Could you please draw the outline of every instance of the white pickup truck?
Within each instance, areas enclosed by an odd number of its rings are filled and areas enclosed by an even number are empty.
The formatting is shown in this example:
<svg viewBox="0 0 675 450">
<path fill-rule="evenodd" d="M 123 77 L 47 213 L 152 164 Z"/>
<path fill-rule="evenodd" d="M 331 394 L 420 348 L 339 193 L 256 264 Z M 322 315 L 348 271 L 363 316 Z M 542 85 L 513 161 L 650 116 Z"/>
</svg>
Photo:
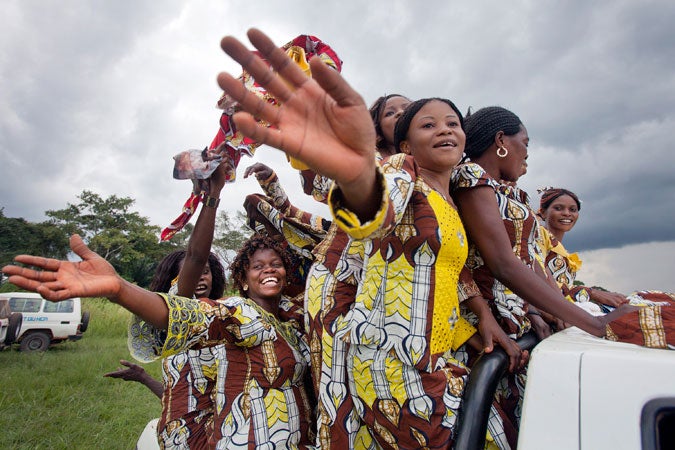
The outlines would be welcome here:
<svg viewBox="0 0 675 450">
<path fill-rule="evenodd" d="M 45 351 L 50 345 L 68 340 L 72 341 L 81 339 L 88 326 L 90 313 L 81 311 L 81 299 L 73 298 L 56 303 L 43 299 L 38 293 L 20 292 L 0 293 L 0 302 L 6 302 L 13 313 L 20 313 L 22 320 L 17 336 L 13 341 L 19 344 L 21 351 Z"/>
<path fill-rule="evenodd" d="M 521 347 L 532 348 L 520 427 L 518 450 L 658 450 L 675 449 L 675 351 L 647 348 L 631 344 L 613 342 L 592 336 L 576 328 L 570 328 L 555 334 L 539 343 L 530 334 L 522 338 Z M 497 381 L 504 372 L 507 362 L 505 352 L 498 350 L 475 365 L 467 385 L 455 449 L 469 450 L 483 448 L 489 408 Z"/>
</svg>

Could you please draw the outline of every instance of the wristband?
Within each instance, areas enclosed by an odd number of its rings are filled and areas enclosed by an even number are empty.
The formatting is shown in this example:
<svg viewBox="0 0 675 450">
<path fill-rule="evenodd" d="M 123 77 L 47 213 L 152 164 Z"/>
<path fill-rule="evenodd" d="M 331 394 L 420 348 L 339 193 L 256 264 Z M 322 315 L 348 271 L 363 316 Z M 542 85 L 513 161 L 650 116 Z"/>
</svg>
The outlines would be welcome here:
<svg viewBox="0 0 675 450">
<path fill-rule="evenodd" d="M 535 311 L 531 311 L 526 314 L 531 315 L 541 316 L 541 314 L 539 312 Z"/>
<path fill-rule="evenodd" d="M 203 203 L 205 207 L 216 208 L 218 207 L 220 202 L 220 198 L 215 198 L 207 195 L 203 198 L 202 203 Z"/>
</svg>

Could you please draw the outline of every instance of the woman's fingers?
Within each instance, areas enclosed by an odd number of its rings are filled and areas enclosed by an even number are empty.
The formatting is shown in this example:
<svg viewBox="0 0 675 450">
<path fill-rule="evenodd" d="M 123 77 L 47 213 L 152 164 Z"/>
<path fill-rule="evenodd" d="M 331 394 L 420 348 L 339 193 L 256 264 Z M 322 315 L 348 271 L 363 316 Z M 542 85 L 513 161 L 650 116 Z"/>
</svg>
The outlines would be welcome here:
<svg viewBox="0 0 675 450">
<path fill-rule="evenodd" d="M 309 78 L 291 58 L 267 36 L 260 30 L 253 28 L 247 32 L 250 41 L 260 52 L 263 57 L 267 60 L 272 67 L 282 78 L 278 77 L 263 64 L 263 67 L 256 61 L 248 71 L 258 83 L 266 87 L 268 91 L 283 103 L 287 101 L 293 90 L 299 88 L 309 81 Z"/>
<path fill-rule="evenodd" d="M 13 259 L 17 262 L 39 268 L 45 270 L 53 271 L 57 271 L 60 266 L 60 261 L 55 259 L 29 255 L 18 255 Z M 18 269 L 25 269 L 18 266 L 7 266 L 7 268 L 13 272 Z"/>
<path fill-rule="evenodd" d="M 47 282 L 52 282 L 56 280 L 56 271 L 58 266 L 54 267 L 52 263 L 58 261 L 45 258 L 28 256 L 29 255 L 19 255 L 14 259 L 19 262 L 37 267 L 45 268 L 48 271 L 36 270 L 24 267 L 13 265 L 9 265 L 3 268 L 3 272 L 10 276 L 10 280 L 12 279 L 23 284 L 38 285 Z"/>
<path fill-rule="evenodd" d="M 242 112 L 237 112 L 233 117 L 235 123 L 238 129 L 246 136 L 260 143 L 268 145 L 283 151 L 294 157 L 298 152 L 292 145 L 286 145 L 286 136 L 276 128 L 266 127 L 259 124 L 250 114 Z M 275 112 L 278 112 L 278 108 L 275 108 Z"/>
<path fill-rule="evenodd" d="M 28 278 L 26 278 L 20 275 L 10 275 L 8 279 L 9 282 L 23 289 L 30 291 L 35 292 L 41 283 L 38 281 Z"/>
<path fill-rule="evenodd" d="M 366 105 L 362 98 L 344 79 L 340 74 L 322 61 L 317 56 L 310 59 L 310 64 L 313 79 L 330 95 L 340 107 L 347 107 L 361 105 Z"/>
<path fill-rule="evenodd" d="M 99 255 L 87 247 L 87 246 L 79 235 L 75 234 L 70 237 L 70 246 L 74 253 L 78 255 L 83 260 L 88 260 L 99 256 Z"/>
<path fill-rule="evenodd" d="M 221 48 L 236 61 L 262 86 L 283 104 L 291 97 L 293 91 L 307 82 L 308 78 L 300 68 L 277 46 L 263 33 L 259 30 L 251 29 L 248 33 L 249 38 L 253 44 L 259 51 L 261 55 L 267 62 L 248 49 L 235 38 L 228 36 L 222 39 Z M 250 110 L 250 104 L 244 108 L 258 118 L 259 114 L 256 109 Z M 243 101 L 231 94 L 239 103 Z M 262 104 L 258 106 L 262 111 Z M 270 64 L 275 71 L 270 69 Z"/>
</svg>

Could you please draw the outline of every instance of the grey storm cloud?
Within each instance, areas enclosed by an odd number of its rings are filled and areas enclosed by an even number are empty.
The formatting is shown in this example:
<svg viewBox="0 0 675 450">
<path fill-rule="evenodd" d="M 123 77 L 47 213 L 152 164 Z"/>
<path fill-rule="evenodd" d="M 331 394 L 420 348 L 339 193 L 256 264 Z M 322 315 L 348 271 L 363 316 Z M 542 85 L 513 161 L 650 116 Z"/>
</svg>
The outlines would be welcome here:
<svg viewBox="0 0 675 450">
<path fill-rule="evenodd" d="M 0 205 L 6 216 L 41 221 L 45 210 L 63 208 L 85 189 L 135 198 L 139 211 L 157 225 L 166 225 L 179 211 L 190 185 L 171 179 L 172 156 L 181 150 L 207 146 L 215 134 L 219 112 L 214 107 L 220 92 L 214 77 L 223 69 L 237 75 L 240 69 L 219 50 L 220 37 L 229 33 L 245 41 L 245 29 L 259 26 L 280 44 L 299 34 L 314 34 L 331 45 L 344 61 L 343 75 L 369 104 L 382 94 L 400 93 L 412 98 L 438 96 L 451 98 L 464 111 L 491 105 L 505 106 L 521 116 L 531 136 L 529 169 L 521 184 L 538 204 L 537 187 L 550 185 L 572 189 L 584 200 L 581 219 L 565 243 L 574 250 L 590 250 L 659 241 L 675 241 L 673 218 L 675 207 L 675 155 L 670 137 L 675 121 L 675 3 L 664 1 L 539 2 L 399 1 L 348 1 L 313 4 L 297 1 L 161 2 L 62 1 L 9 1 L 3 7 L 0 53 L 0 151 Z M 311 210 L 317 206 L 300 191 L 298 179 L 278 152 L 262 147 L 253 159 L 275 166 L 294 203 Z M 230 210 L 240 209 L 245 195 L 259 189 L 253 180 L 239 180 L 230 186 Z"/>
</svg>

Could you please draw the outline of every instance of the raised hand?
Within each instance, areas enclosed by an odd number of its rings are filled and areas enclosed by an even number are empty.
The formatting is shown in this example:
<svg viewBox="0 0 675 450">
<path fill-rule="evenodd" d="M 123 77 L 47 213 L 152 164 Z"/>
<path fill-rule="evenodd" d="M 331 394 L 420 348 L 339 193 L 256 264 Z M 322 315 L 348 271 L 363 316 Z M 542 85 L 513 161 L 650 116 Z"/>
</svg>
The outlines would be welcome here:
<svg viewBox="0 0 675 450">
<path fill-rule="evenodd" d="M 367 108 L 361 96 L 352 89 L 340 75 L 317 58 L 313 58 L 310 63 L 313 78 L 309 78 L 296 64 L 261 31 L 252 28 L 247 34 L 250 40 L 272 67 L 274 71 L 260 58 L 233 37 L 224 37 L 221 42 L 221 47 L 263 86 L 280 101 L 281 106 L 274 106 L 253 95 L 232 75 L 222 72 L 218 77 L 219 86 L 242 106 L 243 111 L 234 115 L 235 123 L 240 131 L 258 142 L 272 146 L 303 162 L 317 172 L 336 181 L 342 188 L 349 207 L 359 214 L 362 202 L 358 197 L 366 197 L 366 202 L 371 201 L 377 192 L 375 181 L 375 130 Z M 273 127 L 267 128 L 258 124 L 253 116 L 270 123 Z"/>
<path fill-rule="evenodd" d="M 221 163 L 206 181 L 208 184 L 208 194 L 216 198 L 220 194 L 227 180 L 228 174 L 235 170 L 232 159 L 228 157 L 224 157 Z M 226 152 L 227 142 L 223 142 L 215 149 L 210 151 L 215 154 L 220 154 Z"/>
<path fill-rule="evenodd" d="M 246 168 L 243 177 L 247 179 L 250 175 L 254 174 L 258 180 L 266 180 L 272 175 L 273 171 L 270 167 L 262 163 L 257 162 L 250 166 Z"/>
<path fill-rule="evenodd" d="M 59 301 L 75 297 L 113 297 L 117 295 L 121 288 L 122 281 L 112 266 L 104 259 L 87 247 L 78 235 L 73 235 L 70 239 L 71 249 L 83 260 L 78 262 L 65 261 L 29 255 L 19 255 L 14 258 L 16 262 L 35 267 L 39 270 L 13 265 L 4 266 L 2 271 L 9 276 L 10 282 L 26 290 L 37 292 L 45 298 L 52 301 Z"/>
<path fill-rule="evenodd" d="M 38 270 L 12 265 L 3 266 L 2 271 L 9 276 L 10 282 L 24 289 L 38 293 L 46 299 L 57 302 L 75 297 L 107 297 L 158 328 L 166 329 L 168 322 L 168 309 L 162 298 L 121 278 L 107 261 L 87 247 L 78 234 L 70 237 L 70 246 L 74 253 L 80 257 L 82 261 L 74 262 L 28 255 L 18 255 L 14 261 L 38 268 Z"/>
</svg>

